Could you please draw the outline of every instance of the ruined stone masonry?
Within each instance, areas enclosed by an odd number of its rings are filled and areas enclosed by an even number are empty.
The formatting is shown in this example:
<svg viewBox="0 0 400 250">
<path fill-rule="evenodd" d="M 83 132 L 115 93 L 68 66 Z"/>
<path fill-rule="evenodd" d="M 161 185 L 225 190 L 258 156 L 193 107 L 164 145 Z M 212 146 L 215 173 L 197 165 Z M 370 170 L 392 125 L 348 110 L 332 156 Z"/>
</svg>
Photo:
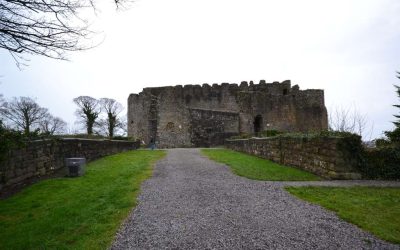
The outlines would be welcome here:
<svg viewBox="0 0 400 250">
<path fill-rule="evenodd" d="M 289 166 L 293 166 L 307 171 L 313 173 L 326 179 L 361 179 L 361 175 L 356 167 L 360 164 L 350 149 L 341 147 L 348 138 L 338 137 L 310 137 L 304 136 L 292 137 L 278 136 L 277 137 L 228 140 L 226 141 L 225 146 L 230 149 L 241 152 L 253 155 L 273 161 L 277 163 Z M 355 142 L 361 144 L 361 140 Z"/>
<path fill-rule="evenodd" d="M 128 99 L 128 136 L 143 140 L 148 144 L 153 137 L 159 147 L 207 147 L 217 145 L 222 145 L 225 139 L 237 134 L 256 134 L 261 131 L 273 129 L 290 132 L 300 132 L 319 131 L 328 129 L 327 112 L 324 102 L 324 94 L 323 90 L 316 89 L 300 90 L 298 85 L 291 86 L 291 81 L 267 83 L 263 80 L 258 84 L 243 82 L 239 85 L 226 83 L 209 85 L 180 85 L 168 87 L 144 88 L 140 94 L 131 94 Z"/>
<path fill-rule="evenodd" d="M 31 142 L 20 148 L 10 150 L 7 155 L 6 159 L 0 162 L 0 197 L 3 190 L 13 186 L 24 184 L 29 180 L 51 175 L 61 170 L 65 167 L 64 160 L 68 157 L 85 157 L 88 162 L 105 156 L 139 148 L 140 143 L 135 141 L 96 140 L 72 138 L 64 138 L 60 139 L 40 140 Z"/>
</svg>

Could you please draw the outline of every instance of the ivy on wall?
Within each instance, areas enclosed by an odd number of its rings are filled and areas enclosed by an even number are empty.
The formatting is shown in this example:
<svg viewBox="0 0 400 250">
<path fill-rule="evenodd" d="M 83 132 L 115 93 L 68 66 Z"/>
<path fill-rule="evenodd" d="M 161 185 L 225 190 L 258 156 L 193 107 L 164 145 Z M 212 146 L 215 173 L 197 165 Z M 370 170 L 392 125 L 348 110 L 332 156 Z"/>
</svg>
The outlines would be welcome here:
<svg viewBox="0 0 400 250">
<path fill-rule="evenodd" d="M 10 149 L 18 148 L 24 146 L 26 141 L 26 137 L 23 133 L 19 131 L 11 130 L 4 128 L 0 123 L 0 162 L 6 159 L 8 153 Z"/>
</svg>

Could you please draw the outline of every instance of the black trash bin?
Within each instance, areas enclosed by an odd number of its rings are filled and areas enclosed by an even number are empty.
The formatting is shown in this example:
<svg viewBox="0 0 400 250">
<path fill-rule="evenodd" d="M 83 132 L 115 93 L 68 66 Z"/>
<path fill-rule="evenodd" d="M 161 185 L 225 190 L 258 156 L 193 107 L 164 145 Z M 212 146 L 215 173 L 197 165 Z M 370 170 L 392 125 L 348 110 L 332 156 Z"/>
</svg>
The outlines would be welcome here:
<svg viewBox="0 0 400 250">
<path fill-rule="evenodd" d="M 65 160 L 65 164 L 68 169 L 68 176 L 72 177 L 76 177 L 84 175 L 85 169 L 86 159 L 84 158 L 66 158 Z"/>
</svg>

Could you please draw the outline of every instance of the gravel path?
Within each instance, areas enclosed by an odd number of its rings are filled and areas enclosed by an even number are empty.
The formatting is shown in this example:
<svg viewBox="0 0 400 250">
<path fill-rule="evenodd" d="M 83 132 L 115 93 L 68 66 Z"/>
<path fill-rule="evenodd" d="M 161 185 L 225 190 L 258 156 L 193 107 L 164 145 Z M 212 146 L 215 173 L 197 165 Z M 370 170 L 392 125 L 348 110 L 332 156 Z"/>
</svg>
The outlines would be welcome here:
<svg viewBox="0 0 400 250">
<path fill-rule="evenodd" d="M 282 182 L 265 182 L 249 180 L 232 174 L 227 166 L 213 162 L 200 155 L 199 149 L 173 149 L 168 151 L 168 156 L 156 164 L 153 177 L 143 183 L 138 205 L 121 228 L 113 244 L 112 249 L 400 249 L 399 245 L 392 245 L 376 238 L 354 226 L 341 220 L 333 213 L 319 207 L 297 199 L 282 189 Z"/>
</svg>

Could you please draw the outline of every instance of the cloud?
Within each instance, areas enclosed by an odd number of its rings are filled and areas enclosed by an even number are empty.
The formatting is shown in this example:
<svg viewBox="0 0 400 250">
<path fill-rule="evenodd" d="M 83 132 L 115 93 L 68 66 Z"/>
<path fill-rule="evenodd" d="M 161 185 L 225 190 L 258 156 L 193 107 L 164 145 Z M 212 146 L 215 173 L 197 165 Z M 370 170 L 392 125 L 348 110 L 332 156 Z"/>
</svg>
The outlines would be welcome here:
<svg viewBox="0 0 400 250">
<path fill-rule="evenodd" d="M 74 119 L 72 98 L 81 95 L 115 98 L 125 105 L 129 93 L 139 93 L 143 87 L 183 84 L 234 82 L 265 79 L 269 82 L 290 79 L 302 88 L 324 88 L 327 107 L 356 105 L 375 125 L 374 137 L 391 128 L 392 114 L 397 111 L 390 105 L 398 102 L 392 84 L 396 84 L 395 71 L 400 69 L 400 15 L 400 2 L 396 0 L 343 1 L 289 0 L 278 1 L 256 0 L 206 0 L 198 1 L 176 0 L 148 0 L 134 2 L 129 10 L 116 12 L 110 2 L 104 0 L 93 28 L 104 31 L 105 40 L 100 46 L 88 51 L 71 55 L 71 63 L 33 57 L 28 68 L 21 72 L 17 70 L 6 53 L 2 52 L 0 57 L 2 80 L 1 90 L 7 97 L 25 95 L 37 97 L 39 103 L 47 107 L 57 115 L 73 123 Z"/>
</svg>

